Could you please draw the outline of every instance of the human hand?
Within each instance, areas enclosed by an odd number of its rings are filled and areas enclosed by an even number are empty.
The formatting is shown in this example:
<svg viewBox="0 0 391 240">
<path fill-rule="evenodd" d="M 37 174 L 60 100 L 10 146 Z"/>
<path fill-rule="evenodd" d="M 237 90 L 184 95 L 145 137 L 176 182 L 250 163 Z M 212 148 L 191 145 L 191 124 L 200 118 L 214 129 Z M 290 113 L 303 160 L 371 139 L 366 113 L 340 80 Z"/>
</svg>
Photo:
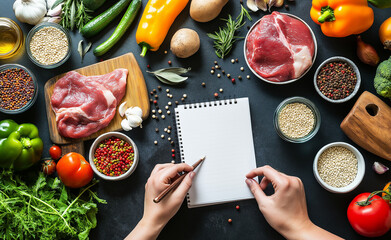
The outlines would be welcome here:
<svg viewBox="0 0 391 240">
<path fill-rule="evenodd" d="M 286 175 L 277 171 L 269 166 L 263 166 L 249 172 L 246 176 L 247 177 L 246 182 L 256 199 L 260 210 L 269 224 L 287 239 L 308 239 L 302 235 L 315 227 L 316 227 L 310 220 L 308 216 L 304 187 L 302 182 L 299 178 Z M 273 186 L 275 193 L 267 197 L 264 191 L 270 182 Z M 263 177 L 259 185 L 253 178 L 257 176 L 263 176 Z"/>
<path fill-rule="evenodd" d="M 193 167 L 184 163 L 176 164 L 168 163 L 170 164 L 159 164 L 155 166 L 145 186 L 144 211 L 143 217 L 134 229 L 126 238 L 130 240 L 151 240 L 156 239 L 163 228 L 167 223 L 176 213 L 179 209 L 186 195 L 192 184 L 192 180 L 196 174 L 192 171 Z M 179 175 L 178 173 L 184 171 L 189 172 L 177 188 L 168 193 L 159 203 L 154 203 L 153 200 L 155 198 L 173 182 Z"/>
<path fill-rule="evenodd" d="M 143 219 L 147 219 L 156 223 L 165 225 L 176 213 L 179 209 L 186 195 L 192 184 L 192 180 L 195 175 L 192 171 L 193 167 L 185 163 L 177 164 L 167 163 L 169 164 L 159 164 L 155 166 L 145 186 L 144 213 Z M 155 198 L 173 182 L 179 175 L 178 173 L 183 171 L 190 172 L 183 180 L 176 189 L 173 190 L 169 193 L 158 203 L 154 203 L 153 200 Z"/>
</svg>

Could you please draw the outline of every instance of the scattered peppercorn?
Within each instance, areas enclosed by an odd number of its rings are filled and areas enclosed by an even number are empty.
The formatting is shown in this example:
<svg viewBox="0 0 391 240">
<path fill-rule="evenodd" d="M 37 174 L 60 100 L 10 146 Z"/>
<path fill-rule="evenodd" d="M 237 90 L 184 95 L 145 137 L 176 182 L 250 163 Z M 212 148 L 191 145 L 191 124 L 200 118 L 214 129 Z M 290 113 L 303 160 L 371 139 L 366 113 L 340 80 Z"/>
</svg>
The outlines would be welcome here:
<svg viewBox="0 0 391 240">
<path fill-rule="evenodd" d="M 35 92 L 35 89 L 33 80 L 29 73 L 22 69 L 15 68 L 11 68 L 0 72 L 0 108 L 8 110 L 16 110 L 21 108 L 25 106 L 32 99 Z"/>
<path fill-rule="evenodd" d="M 162 115 L 161 118 L 164 119 L 165 119 L 165 115 Z"/>
<path fill-rule="evenodd" d="M 203 83 L 201 84 L 204 88 L 206 86 L 205 82 L 202 82 Z M 218 75 L 219 77 L 219 74 Z"/>
<path fill-rule="evenodd" d="M 175 153 L 175 149 L 172 149 L 171 152 L 174 153 Z"/>
<path fill-rule="evenodd" d="M 173 145 L 174 145 L 174 141 L 171 141 L 170 144 Z"/>
<path fill-rule="evenodd" d="M 178 105 L 180 103 L 177 101 L 175 101 L 175 104 Z"/>
<path fill-rule="evenodd" d="M 150 65 L 148 63 L 147 68 L 150 68 Z"/>
<path fill-rule="evenodd" d="M 170 61 L 169 59 L 168 64 L 171 65 L 172 63 L 171 59 Z"/>
<path fill-rule="evenodd" d="M 119 176 L 125 173 L 129 170 L 133 163 L 134 159 L 134 152 L 133 147 L 129 143 L 122 139 L 114 137 L 110 137 L 100 142 L 94 154 L 94 163 L 98 171 L 108 176 Z"/>
<path fill-rule="evenodd" d="M 236 58 L 235 61 L 237 64 L 239 62 L 238 58 Z"/>
<path fill-rule="evenodd" d="M 288 10 L 289 10 L 289 5 L 287 4 L 285 4 L 285 9 Z"/>
<path fill-rule="evenodd" d="M 154 97 L 157 99 L 158 97 L 157 93 Z"/>
<path fill-rule="evenodd" d="M 214 93 L 214 97 L 217 98 L 218 98 L 219 94 L 218 96 L 218 93 Z"/>
<path fill-rule="evenodd" d="M 239 210 L 240 208 L 240 206 L 238 205 L 236 205 L 236 210 Z"/>
<path fill-rule="evenodd" d="M 231 74 L 227 74 L 227 77 L 230 78 L 231 76 Z"/>
<path fill-rule="evenodd" d="M 154 143 L 156 145 L 159 143 L 155 140 Z"/>
<path fill-rule="evenodd" d="M 168 141 L 171 141 L 171 137 L 168 137 Z"/>
<path fill-rule="evenodd" d="M 235 63 L 235 60 L 233 59 L 231 59 L 231 63 Z"/>
<path fill-rule="evenodd" d="M 333 100 L 337 100 L 342 99 L 347 97 L 354 91 L 357 81 L 357 77 L 356 73 L 350 64 L 345 62 L 337 61 L 325 64 L 320 70 L 317 76 L 316 82 L 319 90 L 322 94 L 328 98 Z"/>
<path fill-rule="evenodd" d="M 159 132 L 159 129 L 157 128 L 154 129 L 156 130 L 154 131 Z"/>
<path fill-rule="evenodd" d="M 155 100 L 152 102 L 156 105 L 157 104 L 157 100 Z"/>
<path fill-rule="evenodd" d="M 241 67 L 240 70 L 243 71 L 244 71 L 244 67 Z"/>
<path fill-rule="evenodd" d="M 223 92 L 223 89 L 221 88 L 218 90 L 221 92 Z"/>
<path fill-rule="evenodd" d="M 221 76 L 220 72 L 218 75 L 217 73 L 217 77 L 220 78 Z"/>
<path fill-rule="evenodd" d="M 211 67 L 211 70 L 215 70 L 215 67 Z"/>
<path fill-rule="evenodd" d="M 162 88 L 161 86 L 157 86 L 158 90 L 160 90 L 161 92 Z"/>
<path fill-rule="evenodd" d="M 166 127 L 171 130 L 173 128 L 170 126 Z"/>
<path fill-rule="evenodd" d="M 222 72 L 223 76 L 225 73 L 225 71 L 223 69 Z"/>
<path fill-rule="evenodd" d="M 155 93 L 157 92 L 156 89 L 151 90 Z"/>
<path fill-rule="evenodd" d="M 250 75 L 247 75 L 247 79 L 250 79 Z"/>
<path fill-rule="evenodd" d="M 228 219 L 228 223 L 232 223 L 232 219 Z"/>
<path fill-rule="evenodd" d="M 232 78 L 231 81 L 234 85 L 236 83 L 235 78 Z"/>
<path fill-rule="evenodd" d="M 215 66 L 217 64 L 219 63 L 216 61 L 214 61 Z"/>
<path fill-rule="evenodd" d="M 242 76 L 239 75 L 238 78 L 240 80 L 242 80 Z"/>
<path fill-rule="evenodd" d="M 172 158 L 175 158 L 175 154 L 172 154 Z"/>
<path fill-rule="evenodd" d="M 214 70 L 211 70 L 210 73 L 213 74 L 214 74 Z"/>
</svg>

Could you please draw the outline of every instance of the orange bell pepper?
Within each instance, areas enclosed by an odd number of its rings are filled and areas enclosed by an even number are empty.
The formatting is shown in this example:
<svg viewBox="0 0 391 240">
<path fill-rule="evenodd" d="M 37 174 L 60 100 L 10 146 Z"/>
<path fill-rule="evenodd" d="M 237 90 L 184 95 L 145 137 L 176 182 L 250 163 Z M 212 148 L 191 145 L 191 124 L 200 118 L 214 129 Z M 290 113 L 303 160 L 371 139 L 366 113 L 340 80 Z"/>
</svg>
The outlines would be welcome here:
<svg viewBox="0 0 391 240">
<path fill-rule="evenodd" d="M 367 0 L 313 0 L 310 14 L 313 21 L 321 26 L 321 30 L 326 36 L 333 37 L 345 37 L 354 34 L 359 34 L 365 31 L 371 27 L 374 21 L 374 14 L 372 9 L 368 5 Z"/>
<path fill-rule="evenodd" d="M 164 40 L 172 24 L 176 18 L 185 7 L 189 0 L 149 0 L 145 8 L 136 33 L 136 40 L 142 49 L 140 56 L 144 57 L 148 50 L 157 51 Z"/>
</svg>

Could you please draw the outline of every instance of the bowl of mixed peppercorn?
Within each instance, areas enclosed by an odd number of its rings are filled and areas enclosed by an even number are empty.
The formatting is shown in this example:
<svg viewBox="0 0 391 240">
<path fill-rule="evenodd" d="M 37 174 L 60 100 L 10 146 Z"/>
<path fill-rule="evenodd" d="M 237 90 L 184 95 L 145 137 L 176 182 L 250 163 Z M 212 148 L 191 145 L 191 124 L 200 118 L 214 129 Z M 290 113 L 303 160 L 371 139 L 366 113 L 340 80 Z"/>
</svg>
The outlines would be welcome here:
<svg viewBox="0 0 391 240">
<path fill-rule="evenodd" d="M 100 177 L 106 180 L 110 180 L 115 181 L 124 179 L 130 176 L 136 168 L 139 160 L 138 150 L 135 144 L 129 137 L 122 133 L 118 132 L 109 132 L 99 136 L 93 143 L 90 149 L 89 156 L 89 161 L 94 172 Z"/>
<path fill-rule="evenodd" d="M 21 65 L 15 64 L 6 64 L 0 66 L 0 111 L 7 114 L 16 114 L 21 113 L 29 109 L 35 102 L 37 98 L 38 92 L 38 86 L 37 81 L 35 77 L 31 71 L 25 67 Z"/>
<path fill-rule="evenodd" d="M 348 101 L 353 98 L 358 91 L 361 83 L 360 73 L 356 65 L 350 60 L 344 57 L 336 56 L 337 57 L 332 57 L 324 61 L 318 68 L 315 73 L 314 78 L 314 82 L 315 88 L 319 95 L 324 99 L 330 102 L 335 103 L 342 103 Z"/>
</svg>

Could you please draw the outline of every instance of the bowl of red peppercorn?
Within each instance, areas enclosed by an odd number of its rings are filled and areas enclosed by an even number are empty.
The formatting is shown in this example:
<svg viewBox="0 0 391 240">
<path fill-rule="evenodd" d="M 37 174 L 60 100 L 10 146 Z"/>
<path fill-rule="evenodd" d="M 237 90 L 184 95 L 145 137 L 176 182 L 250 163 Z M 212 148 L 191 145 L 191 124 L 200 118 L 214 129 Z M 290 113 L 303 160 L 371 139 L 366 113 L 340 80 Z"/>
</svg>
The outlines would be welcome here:
<svg viewBox="0 0 391 240">
<path fill-rule="evenodd" d="M 344 57 L 336 56 L 337 57 L 332 57 L 324 61 L 317 69 L 314 76 L 314 82 L 315 88 L 319 95 L 324 99 L 330 102 L 335 103 L 342 103 L 348 101 L 353 98 L 358 91 L 361 83 L 361 78 L 359 70 L 357 66 L 350 60 Z"/>
<path fill-rule="evenodd" d="M 38 92 L 38 84 L 36 79 L 34 75 L 30 70 L 23 66 L 18 64 L 6 64 L 0 66 L 0 112 L 8 114 L 18 114 L 24 112 L 30 108 L 35 102 L 37 98 Z"/>
<path fill-rule="evenodd" d="M 106 180 L 116 181 L 124 179 L 130 176 L 134 171 L 138 165 L 139 157 L 138 150 L 134 142 L 125 134 L 118 132 L 109 132 L 99 136 L 93 143 L 89 152 L 89 161 L 94 172 L 100 177 Z"/>
</svg>

